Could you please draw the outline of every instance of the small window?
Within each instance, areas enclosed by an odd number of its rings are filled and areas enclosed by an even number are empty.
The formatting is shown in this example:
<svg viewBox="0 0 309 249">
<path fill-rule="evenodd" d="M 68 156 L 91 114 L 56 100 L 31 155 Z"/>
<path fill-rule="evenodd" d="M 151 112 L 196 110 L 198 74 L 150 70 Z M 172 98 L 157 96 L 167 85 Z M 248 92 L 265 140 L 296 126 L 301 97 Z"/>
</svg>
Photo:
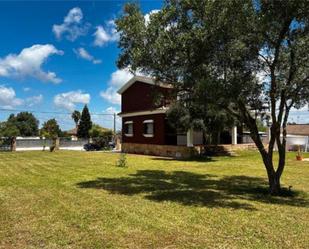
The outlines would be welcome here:
<svg viewBox="0 0 309 249">
<path fill-rule="evenodd" d="M 143 123 L 143 135 L 146 137 L 153 137 L 154 135 L 154 124 L 153 120 L 145 120 Z"/>
<path fill-rule="evenodd" d="M 126 121 L 124 124 L 124 132 L 125 136 L 132 137 L 133 135 L 133 121 Z"/>
</svg>

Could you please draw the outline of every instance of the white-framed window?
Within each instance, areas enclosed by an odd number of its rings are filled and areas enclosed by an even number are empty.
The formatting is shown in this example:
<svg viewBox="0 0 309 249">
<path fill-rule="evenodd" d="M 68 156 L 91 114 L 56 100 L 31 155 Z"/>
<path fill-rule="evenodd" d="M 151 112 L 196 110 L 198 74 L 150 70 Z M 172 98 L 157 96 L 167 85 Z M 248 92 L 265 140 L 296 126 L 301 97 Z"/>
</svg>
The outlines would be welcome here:
<svg viewBox="0 0 309 249">
<path fill-rule="evenodd" d="M 154 135 L 154 121 L 152 120 L 144 120 L 143 123 L 143 135 L 146 137 L 153 137 Z"/>
<path fill-rule="evenodd" d="M 124 132 L 125 136 L 130 137 L 134 136 L 133 135 L 133 121 L 126 121 L 124 124 Z"/>
</svg>

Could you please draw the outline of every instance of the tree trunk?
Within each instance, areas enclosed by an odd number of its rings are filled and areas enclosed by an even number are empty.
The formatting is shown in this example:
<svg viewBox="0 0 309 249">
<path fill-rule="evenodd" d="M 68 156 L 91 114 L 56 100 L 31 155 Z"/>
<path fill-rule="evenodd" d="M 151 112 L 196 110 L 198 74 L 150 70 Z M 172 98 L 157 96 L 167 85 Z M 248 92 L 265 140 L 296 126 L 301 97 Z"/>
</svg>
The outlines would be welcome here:
<svg viewBox="0 0 309 249">
<path fill-rule="evenodd" d="M 279 195 L 281 192 L 280 178 L 282 174 L 284 168 L 285 162 L 285 147 L 281 146 L 279 150 L 279 163 L 277 171 L 274 169 L 273 160 L 273 147 L 271 151 L 267 152 L 258 134 L 258 130 L 256 129 L 252 129 L 251 132 L 251 136 L 255 143 L 262 157 L 264 165 L 266 169 L 268 177 L 269 185 L 269 193 L 272 195 Z"/>
<path fill-rule="evenodd" d="M 280 179 L 281 175 L 280 173 L 275 171 L 273 166 L 272 155 L 263 153 L 259 153 L 262 155 L 263 160 L 267 173 L 269 185 L 269 193 L 272 195 L 279 195 L 281 191 Z"/>
<path fill-rule="evenodd" d="M 288 114 L 289 109 L 286 113 L 283 126 L 284 130 L 283 135 L 283 140 L 281 144 L 280 137 L 281 130 L 280 129 L 281 117 L 279 122 L 272 123 L 270 140 L 267 152 L 266 149 L 259 135 L 258 126 L 257 128 L 256 119 L 251 116 L 250 111 L 248 111 L 245 104 L 243 104 L 240 100 L 239 104 L 239 108 L 242 114 L 243 121 L 250 130 L 250 135 L 252 139 L 257 147 L 262 157 L 264 165 L 266 169 L 268 177 L 269 185 L 269 193 L 272 195 L 280 195 L 281 191 L 280 179 L 284 169 L 285 164 L 286 130 L 285 131 Z M 279 153 L 279 161 L 277 170 L 275 170 L 273 162 L 273 154 L 275 142 L 277 142 L 278 149 Z M 276 120 L 275 111 L 275 107 L 272 111 L 272 116 L 273 120 Z"/>
<path fill-rule="evenodd" d="M 280 178 L 281 177 L 277 174 L 273 174 L 275 175 L 268 175 L 269 183 L 269 191 L 271 195 L 279 195 L 281 191 Z"/>
<path fill-rule="evenodd" d="M 16 151 L 16 137 L 12 137 L 10 143 L 11 151 Z"/>
</svg>

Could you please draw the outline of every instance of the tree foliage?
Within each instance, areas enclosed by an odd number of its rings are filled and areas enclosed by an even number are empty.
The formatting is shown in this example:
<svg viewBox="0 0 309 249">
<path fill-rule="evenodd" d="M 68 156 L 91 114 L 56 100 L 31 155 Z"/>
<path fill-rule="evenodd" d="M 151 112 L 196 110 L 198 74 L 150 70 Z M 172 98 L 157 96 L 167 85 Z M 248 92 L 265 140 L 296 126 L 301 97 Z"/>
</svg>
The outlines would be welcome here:
<svg viewBox="0 0 309 249">
<path fill-rule="evenodd" d="M 82 111 L 82 112 L 78 128 L 77 132 L 77 136 L 80 138 L 88 138 L 90 137 L 89 132 L 92 127 L 92 123 L 90 114 L 87 105 L 85 105 Z"/>
<path fill-rule="evenodd" d="M 110 129 L 105 128 L 97 124 L 93 124 L 91 130 L 90 128 L 89 133 L 90 137 L 94 138 L 99 137 L 111 137 L 113 135 L 113 131 Z"/>
<path fill-rule="evenodd" d="M 26 112 L 21 112 L 16 115 L 12 114 L 10 115 L 6 123 L 7 123 L 7 127 L 14 130 L 17 129 L 19 131 L 16 133 L 15 131 L 13 132 L 17 134 L 20 136 L 37 136 L 39 132 L 39 127 L 38 129 L 39 122 L 32 113 Z"/>
<path fill-rule="evenodd" d="M 20 133 L 18 129 L 14 124 L 7 122 L 1 122 L 0 125 L 0 138 L 3 137 L 9 137 L 7 138 L 15 137 L 20 135 Z"/>
<path fill-rule="evenodd" d="M 75 110 L 74 111 L 71 115 L 71 117 L 73 120 L 76 126 L 77 129 L 81 116 L 81 113 L 79 111 Z"/>
<path fill-rule="evenodd" d="M 97 124 L 93 124 L 92 127 L 89 132 L 89 136 L 92 138 L 93 142 L 94 143 L 98 145 L 102 148 L 107 149 L 109 148 L 109 143 L 112 141 L 114 133 L 111 129 L 104 128 Z"/>
<path fill-rule="evenodd" d="M 41 129 L 41 136 L 54 139 L 60 136 L 61 134 L 61 130 L 56 120 L 57 119 L 51 119 L 43 123 L 43 125 Z"/>
<path fill-rule="evenodd" d="M 259 150 L 267 172 L 271 194 L 278 194 L 280 190 L 280 180 L 285 164 L 286 126 L 291 108 L 299 108 L 309 103 L 309 40 L 308 31 L 309 5 L 307 0 L 296 0 L 286 1 L 266 0 L 254 1 L 250 0 L 234 1 L 225 0 L 219 1 L 167 0 L 161 10 L 157 13 L 150 15 L 150 21 L 146 21 L 138 6 L 134 4 L 127 4 L 124 9 L 124 14 L 116 22 L 120 37 L 119 45 L 122 50 L 117 64 L 121 68 L 128 68 L 133 72 L 138 71 L 154 77 L 159 80 L 174 84 L 174 90 L 179 97 L 176 105 L 178 112 L 184 113 L 186 118 L 182 124 L 193 125 L 198 124 L 205 127 L 209 126 L 208 117 L 217 110 L 223 111 L 239 123 L 244 123 L 249 130 L 252 138 Z M 265 109 L 269 110 L 271 125 L 271 136 L 269 144 L 265 147 L 258 133 L 258 121 L 267 117 Z M 279 152 L 279 161 L 274 163 L 273 154 L 276 142 Z"/>
</svg>

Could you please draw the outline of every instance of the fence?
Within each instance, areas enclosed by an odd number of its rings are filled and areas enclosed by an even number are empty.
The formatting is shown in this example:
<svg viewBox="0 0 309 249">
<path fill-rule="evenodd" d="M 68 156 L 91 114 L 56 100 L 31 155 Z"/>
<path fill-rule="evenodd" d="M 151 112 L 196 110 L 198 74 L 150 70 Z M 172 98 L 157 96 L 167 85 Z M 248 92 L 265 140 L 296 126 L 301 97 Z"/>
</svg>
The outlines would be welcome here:
<svg viewBox="0 0 309 249">
<path fill-rule="evenodd" d="M 35 148 L 41 149 L 44 147 L 49 147 L 51 146 L 53 141 L 50 139 L 38 139 L 20 138 L 22 139 L 17 138 L 16 141 L 16 148 L 32 148 L 37 149 Z"/>
<path fill-rule="evenodd" d="M 293 135 L 287 135 L 286 140 L 286 150 L 289 151 L 297 151 L 299 147 L 301 151 L 305 152 L 309 152 L 309 136 Z M 253 141 L 250 136 L 249 134 L 244 134 L 241 136 L 242 142 L 243 143 L 253 143 Z M 268 136 L 264 134 L 262 136 L 261 134 L 261 139 L 264 144 L 267 144 L 268 142 Z M 275 144 L 275 148 L 277 151 L 277 147 Z"/>
<path fill-rule="evenodd" d="M 48 150 L 53 144 L 53 140 L 49 139 L 39 138 L 40 139 L 34 138 L 17 138 L 16 141 L 16 149 L 17 151 L 36 150 L 44 150 L 44 149 Z M 89 142 L 88 139 L 71 140 L 70 138 L 60 138 L 59 141 L 59 149 L 66 150 L 83 150 L 83 146 Z"/>
<path fill-rule="evenodd" d="M 88 139 L 84 139 L 72 140 L 68 138 L 60 138 L 59 145 L 59 147 L 64 149 L 65 148 L 84 148 L 82 147 L 90 141 Z"/>
<path fill-rule="evenodd" d="M 309 136 L 302 136 L 292 135 L 288 135 L 287 138 L 286 149 L 289 151 L 296 151 L 299 149 L 304 152 L 309 152 Z"/>
<path fill-rule="evenodd" d="M 88 139 L 83 139 L 73 140 L 70 138 L 59 138 L 59 150 L 84 150 L 84 145 L 90 143 L 88 142 L 93 142 L 99 145 L 104 149 L 108 147 L 113 140 L 112 136 L 108 137 L 104 137 Z M 38 138 L 40 137 L 29 138 L 25 137 L 25 138 L 18 137 L 15 144 L 16 148 L 16 151 L 40 150 L 48 150 L 53 144 L 53 139 Z M 0 151 L 11 151 L 11 139 L 7 138 L 0 138 Z"/>
</svg>

